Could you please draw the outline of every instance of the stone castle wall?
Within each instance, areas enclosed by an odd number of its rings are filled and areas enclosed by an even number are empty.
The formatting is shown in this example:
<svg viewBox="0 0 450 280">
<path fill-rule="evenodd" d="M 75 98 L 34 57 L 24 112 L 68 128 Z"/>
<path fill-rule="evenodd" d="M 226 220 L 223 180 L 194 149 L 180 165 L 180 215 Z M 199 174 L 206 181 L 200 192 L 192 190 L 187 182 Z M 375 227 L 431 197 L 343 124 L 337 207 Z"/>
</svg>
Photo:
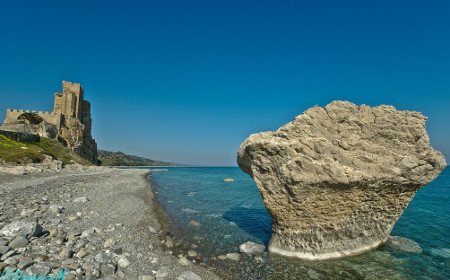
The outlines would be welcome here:
<svg viewBox="0 0 450 280">
<path fill-rule="evenodd" d="M 41 117 L 48 123 L 57 126 L 59 126 L 60 120 L 60 115 L 54 114 L 53 112 L 41 111 L 24 110 L 12 109 L 7 109 L 6 113 L 6 117 L 4 123 L 8 123 L 12 122 L 17 121 L 18 117 L 24 113 L 35 113 L 39 115 Z"/>
</svg>

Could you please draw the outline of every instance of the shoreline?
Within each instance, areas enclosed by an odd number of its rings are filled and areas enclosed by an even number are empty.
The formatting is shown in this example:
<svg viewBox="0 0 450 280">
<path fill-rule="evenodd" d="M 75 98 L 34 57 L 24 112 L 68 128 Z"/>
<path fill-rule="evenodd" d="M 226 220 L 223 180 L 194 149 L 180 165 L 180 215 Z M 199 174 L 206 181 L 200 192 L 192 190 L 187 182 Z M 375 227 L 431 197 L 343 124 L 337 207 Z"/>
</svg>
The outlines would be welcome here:
<svg viewBox="0 0 450 280">
<path fill-rule="evenodd" d="M 203 244 L 198 240 L 190 238 L 188 234 L 184 232 L 183 226 L 177 225 L 172 221 L 163 207 L 158 201 L 158 193 L 155 188 L 150 176 L 148 181 L 151 186 L 153 197 L 153 201 L 158 220 L 164 233 L 168 234 L 170 238 L 160 236 L 164 250 L 179 258 L 180 262 L 186 262 L 186 259 L 197 264 L 200 262 L 200 266 L 213 273 L 221 279 L 272 279 L 263 274 L 255 273 L 254 269 L 260 269 L 265 263 L 268 256 L 268 252 L 243 253 L 238 247 L 242 244 L 236 244 L 236 250 L 211 255 L 204 251 Z M 188 257 L 188 251 L 193 250 L 199 254 L 195 257 Z M 168 241 L 171 246 L 166 246 Z M 253 277 L 249 278 L 250 273 Z M 201 255 L 205 253 L 206 256 Z M 192 219 L 191 222 L 196 220 Z"/>
<path fill-rule="evenodd" d="M 156 193 L 150 181 L 151 171 L 143 169 L 125 169 L 97 167 L 78 170 L 62 170 L 56 173 L 34 173 L 26 175 L 15 175 L 0 173 L 0 194 L 3 198 L 0 202 L 0 272 L 19 269 L 30 275 L 45 273 L 56 274 L 59 269 L 68 268 L 68 273 L 65 279 L 139 279 L 145 280 L 158 279 L 221 279 L 207 266 L 198 265 L 171 254 L 161 242 L 165 237 L 171 223 L 164 211 L 157 202 Z M 44 230 L 35 236 L 26 236 L 19 248 L 16 243 L 21 234 L 5 235 L 4 227 L 18 221 L 39 225 Z"/>
<path fill-rule="evenodd" d="M 226 273 L 221 269 L 214 265 L 195 262 L 201 259 L 189 258 L 188 259 L 187 252 L 192 249 L 189 244 L 191 243 L 176 238 L 175 236 L 184 236 L 183 229 L 173 223 L 164 209 L 158 202 L 158 194 L 155 189 L 151 180 L 151 172 L 149 171 L 146 177 L 145 177 L 148 183 L 152 193 L 152 207 L 160 226 L 160 231 L 161 233 L 159 237 L 164 251 L 169 253 L 174 256 L 178 256 L 178 261 L 184 264 L 182 265 L 191 264 L 193 260 L 196 266 L 206 270 L 214 274 L 217 279 L 229 279 L 230 275 Z M 168 242 L 173 244 L 167 246 Z M 168 235 L 170 239 L 166 239 Z M 202 247 L 197 248 L 194 249 L 197 250 Z"/>
</svg>

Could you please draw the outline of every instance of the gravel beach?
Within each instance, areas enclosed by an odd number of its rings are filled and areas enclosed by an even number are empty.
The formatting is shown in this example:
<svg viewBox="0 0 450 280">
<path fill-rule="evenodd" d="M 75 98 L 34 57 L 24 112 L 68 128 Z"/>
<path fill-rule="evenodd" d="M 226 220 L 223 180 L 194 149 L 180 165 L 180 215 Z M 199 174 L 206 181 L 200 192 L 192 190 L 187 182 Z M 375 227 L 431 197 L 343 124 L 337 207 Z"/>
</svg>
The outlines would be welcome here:
<svg viewBox="0 0 450 280">
<path fill-rule="evenodd" d="M 23 175 L 0 174 L 0 274 L 19 269 L 26 275 L 58 274 L 61 269 L 68 269 L 64 279 L 188 279 L 192 280 L 205 279 L 219 279 L 215 274 L 206 269 L 201 260 L 192 258 L 188 253 L 178 252 L 175 257 L 160 240 L 168 241 L 161 219 L 148 178 L 149 174 L 148 170 L 131 169 L 118 169 L 98 167 L 71 169 L 67 168 L 55 173 L 48 172 Z"/>
</svg>

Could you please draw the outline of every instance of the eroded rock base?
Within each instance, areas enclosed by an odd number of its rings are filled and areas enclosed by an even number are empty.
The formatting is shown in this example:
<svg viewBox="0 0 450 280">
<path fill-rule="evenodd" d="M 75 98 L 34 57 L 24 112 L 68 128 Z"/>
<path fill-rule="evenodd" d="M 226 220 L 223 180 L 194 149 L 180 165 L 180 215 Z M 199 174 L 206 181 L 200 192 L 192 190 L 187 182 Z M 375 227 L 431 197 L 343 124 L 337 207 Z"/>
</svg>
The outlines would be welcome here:
<svg viewBox="0 0 450 280">
<path fill-rule="evenodd" d="M 277 211 L 272 215 L 276 217 L 273 227 L 273 235 L 269 245 L 269 251 L 280 255 L 308 260 L 318 260 L 333 259 L 360 254 L 371 250 L 385 243 L 395 223 L 414 195 L 416 187 L 382 186 L 370 185 L 368 186 L 337 186 L 333 188 L 321 188 L 317 187 L 295 188 L 296 191 L 291 193 L 291 207 L 297 207 L 295 212 L 293 208 L 290 216 L 280 216 L 275 201 L 271 201 L 271 209 Z"/>
</svg>

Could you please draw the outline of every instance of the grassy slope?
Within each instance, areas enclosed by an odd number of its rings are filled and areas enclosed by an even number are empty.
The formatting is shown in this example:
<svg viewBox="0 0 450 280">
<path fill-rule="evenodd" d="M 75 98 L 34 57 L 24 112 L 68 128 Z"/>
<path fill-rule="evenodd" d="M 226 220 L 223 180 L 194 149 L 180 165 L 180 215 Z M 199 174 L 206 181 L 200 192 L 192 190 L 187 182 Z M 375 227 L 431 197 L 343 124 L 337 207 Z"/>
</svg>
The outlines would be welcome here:
<svg viewBox="0 0 450 280">
<path fill-rule="evenodd" d="M 0 159 L 6 162 L 22 164 L 20 163 L 39 162 L 43 160 L 45 155 L 49 155 L 56 159 L 60 160 L 65 164 L 76 162 L 86 165 L 91 165 L 91 163 L 77 155 L 58 141 L 45 138 L 41 138 L 40 142 L 33 143 L 17 142 L 0 134 Z"/>
<path fill-rule="evenodd" d="M 121 152 L 113 152 L 98 150 L 98 157 L 101 162 L 101 165 L 108 166 L 174 166 L 178 164 L 167 162 L 159 161 L 131 155 L 128 155 Z"/>
</svg>

